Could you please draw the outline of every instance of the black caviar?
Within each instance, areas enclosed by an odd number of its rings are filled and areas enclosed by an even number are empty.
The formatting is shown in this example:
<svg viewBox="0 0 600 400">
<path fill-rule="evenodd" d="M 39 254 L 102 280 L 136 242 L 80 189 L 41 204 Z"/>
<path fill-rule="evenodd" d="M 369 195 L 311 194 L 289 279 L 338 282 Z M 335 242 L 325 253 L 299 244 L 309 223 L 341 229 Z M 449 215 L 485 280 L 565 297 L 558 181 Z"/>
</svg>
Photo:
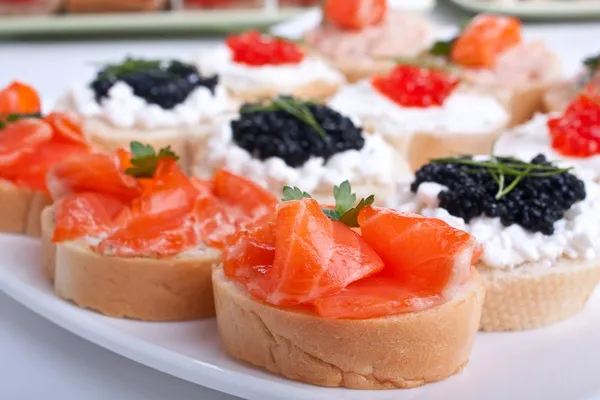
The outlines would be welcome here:
<svg viewBox="0 0 600 400">
<path fill-rule="evenodd" d="M 95 97 L 98 102 L 107 97 L 111 87 L 120 80 L 131 87 L 135 95 L 144 99 L 149 103 L 158 105 L 164 109 L 171 109 L 185 101 L 190 93 L 198 87 L 207 87 L 213 94 L 218 83 L 218 76 L 203 77 L 193 65 L 177 61 L 170 61 L 166 62 L 149 60 L 141 60 L 128 58 L 121 65 L 109 65 L 100 71 L 90 85 L 95 93 Z"/>
<path fill-rule="evenodd" d="M 525 177 L 507 194 L 496 200 L 498 185 L 487 168 L 454 163 L 430 163 L 418 170 L 411 188 L 414 193 L 422 182 L 436 182 L 449 188 L 439 193 L 439 205 L 453 215 L 462 218 L 467 222 L 478 216 L 498 217 L 504 226 L 517 224 L 530 231 L 550 235 L 554 234 L 554 222 L 562 218 L 567 210 L 575 203 L 586 198 L 585 184 L 571 173 L 566 172 L 544 177 Z M 534 164 L 552 166 L 542 154 L 530 160 Z M 505 175 L 507 187 L 514 180 L 515 176 Z M 518 162 L 517 160 L 498 157 L 498 162 Z"/>
<path fill-rule="evenodd" d="M 357 126 L 347 117 L 326 106 L 312 103 L 305 103 L 306 107 L 322 130 L 321 133 L 311 125 L 294 115 L 284 110 L 263 110 L 247 112 L 257 104 L 248 104 L 242 107 L 240 117 L 231 123 L 234 142 L 240 147 L 248 151 L 252 156 L 261 160 L 265 160 L 271 157 L 277 157 L 283 159 L 288 166 L 295 167 L 301 166 L 312 157 L 321 157 L 327 160 L 335 154 L 349 150 L 359 150 L 363 148 L 365 141 L 362 128 Z"/>
</svg>

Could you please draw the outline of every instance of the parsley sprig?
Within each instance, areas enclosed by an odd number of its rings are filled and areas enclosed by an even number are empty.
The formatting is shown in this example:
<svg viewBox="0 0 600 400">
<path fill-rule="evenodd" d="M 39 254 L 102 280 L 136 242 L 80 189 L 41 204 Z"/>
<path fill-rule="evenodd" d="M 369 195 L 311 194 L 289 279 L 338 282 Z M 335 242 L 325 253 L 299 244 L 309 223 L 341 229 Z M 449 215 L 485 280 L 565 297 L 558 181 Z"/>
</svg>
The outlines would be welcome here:
<svg viewBox="0 0 600 400">
<path fill-rule="evenodd" d="M 524 178 L 543 178 L 566 173 L 573 168 L 560 168 L 547 164 L 540 164 L 531 162 L 527 162 L 511 157 L 497 157 L 494 153 L 495 142 L 488 160 L 474 160 L 470 157 L 453 157 L 439 158 L 430 160 L 431 163 L 446 164 L 454 164 L 465 165 L 474 168 L 468 170 L 469 173 L 479 173 L 486 170 L 498 185 L 498 190 L 495 197 L 498 200 L 510 193 Z M 508 177 L 513 177 L 511 182 Z"/>
<path fill-rule="evenodd" d="M 322 210 L 329 218 L 343 223 L 350 227 L 358 227 L 358 215 L 361 210 L 374 203 L 374 194 L 361 199 L 356 203 L 357 196 L 352 191 L 349 181 L 344 181 L 338 186 L 334 186 L 333 191 L 335 202 L 336 203 L 334 209 L 324 208 Z M 296 187 L 285 186 L 283 190 L 284 196 L 281 201 L 287 201 L 300 200 L 304 198 L 311 198 L 310 194 Z"/>
<path fill-rule="evenodd" d="M 9 123 L 17 121 L 22 119 L 33 118 L 40 118 L 42 117 L 41 113 L 13 113 L 6 115 L 1 115 L 0 113 L 0 130 L 4 129 Z"/>
<path fill-rule="evenodd" d="M 172 158 L 177 161 L 179 160 L 179 156 L 171 150 L 170 146 L 159 149 L 158 154 L 151 145 L 145 145 L 136 141 L 130 142 L 130 150 L 133 156 L 131 160 L 132 167 L 126 169 L 125 173 L 136 178 L 152 178 L 156 170 L 159 161 L 163 158 Z"/>
<path fill-rule="evenodd" d="M 455 36 L 449 39 L 436 41 L 428 51 L 429 55 L 449 59 L 452 51 L 453 46 L 464 30 L 468 25 L 472 19 L 467 19 L 460 24 L 459 31 Z"/>
<path fill-rule="evenodd" d="M 287 96 L 279 96 L 258 104 L 248 104 L 241 107 L 240 113 L 244 114 L 269 111 L 283 111 L 295 117 L 306 124 L 310 126 L 322 137 L 326 137 L 327 135 L 324 129 L 316 119 L 308 106 L 314 105 L 314 103 L 309 101 L 299 99 Z"/>
</svg>

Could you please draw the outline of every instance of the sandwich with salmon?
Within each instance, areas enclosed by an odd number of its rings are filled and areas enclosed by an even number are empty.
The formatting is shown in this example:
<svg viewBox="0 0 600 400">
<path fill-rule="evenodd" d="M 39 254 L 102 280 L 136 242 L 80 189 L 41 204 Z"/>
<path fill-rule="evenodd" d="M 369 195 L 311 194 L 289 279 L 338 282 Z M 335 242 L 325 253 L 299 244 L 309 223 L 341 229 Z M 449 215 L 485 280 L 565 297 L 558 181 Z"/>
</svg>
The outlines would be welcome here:
<svg viewBox="0 0 600 400">
<path fill-rule="evenodd" d="M 394 67 L 394 59 L 416 58 L 426 52 L 434 41 L 434 28 L 424 15 L 391 8 L 386 0 L 326 0 L 323 6 L 323 18 L 321 24 L 305 34 L 304 39 L 311 49 L 322 56 L 332 65 L 344 74 L 347 80 L 352 83 L 379 74 L 389 73 Z"/>
<path fill-rule="evenodd" d="M 40 236 L 40 213 L 51 201 L 45 178 L 47 172 L 53 165 L 71 157 L 90 153 L 91 149 L 84 137 L 80 124 L 70 115 L 63 113 L 53 113 L 42 116 L 40 99 L 34 88 L 19 82 L 14 82 L 0 91 L 0 205 L 0 232 Z"/>
<path fill-rule="evenodd" d="M 283 202 L 262 222 L 240 230 L 226 240 L 223 250 L 223 262 L 213 270 L 213 283 L 219 333 L 224 347 L 233 357 L 291 379 L 317 385 L 361 389 L 384 389 L 409 388 L 440 380 L 457 373 L 467 364 L 479 323 L 484 295 L 483 282 L 472 266 L 479 256 L 479 247 L 472 236 L 439 220 L 373 206 L 372 195 L 357 202 L 347 181 L 334 188 L 336 206 L 322 206 L 300 189 L 285 187 Z"/>
<path fill-rule="evenodd" d="M 474 17 L 461 31 L 457 36 L 446 41 L 439 41 L 432 46 L 428 56 L 457 67 L 461 72 L 465 81 L 477 88 L 494 95 L 504 105 L 511 115 L 511 126 L 528 121 L 534 113 L 543 109 L 543 97 L 546 91 L 562 79 L 562 68 L 560 58 L 540 41 L 525 42 L 523 38 L 521 22 L 517 18 L 488 14 L 481 14 Z"/>
<path fill-rule="evenodd" d="M 130 150 L 121 149 L 112 154 L 96 154 L 83 156 L 55 166 L 46 177 L 56 203 L 44 211 L 44 230 L 46 274 L 54 283 L 55 292 L 59 297 L 108 316 L 150 321 L 182 321 L 212 316 L 214 312 L 211 278 L 212 265 L 220 262 L 220 250 L 226 237 L 242 226 L 269 214 L 277 202 L 276 198 L 251 182 L 223 170 L 217 171 L 211 180 L 203 181 L 188 177 L 177 163 L 177 155 L 167 147 L 156 151 L 150 146 L 133 141 Z"/>
</svg>

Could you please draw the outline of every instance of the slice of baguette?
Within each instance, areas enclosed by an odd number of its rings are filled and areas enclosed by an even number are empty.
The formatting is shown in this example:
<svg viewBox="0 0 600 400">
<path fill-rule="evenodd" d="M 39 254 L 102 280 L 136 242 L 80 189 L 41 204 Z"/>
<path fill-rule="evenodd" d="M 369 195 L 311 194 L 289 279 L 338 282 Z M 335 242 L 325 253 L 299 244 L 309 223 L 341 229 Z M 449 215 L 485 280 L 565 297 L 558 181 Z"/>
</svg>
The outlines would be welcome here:
<svg viewBox="0 0 600 400">
<path fill-rule="evenodd" d="M 35 237 L 39 237 L 41 233 L 40 215 L 42 211 L 47 205 L 51 204 L 51 200 L 49 196 L 42 192 L 18 186 L 7 180 L 0 180 L 0 204 L 2 204 L 0 211 L 0 232 L 18 234 L 24 234 Z"/>
<path fill-rule="evenodd" d="M 223 346 L 232 356 L 291 379 L 324 386 L 363 389 L 381 389 L 410 388 L 443 379 L 458 372 L 467 364 L 479 323 L 485 288 L 477 272 L 452 300 L 440 306 L 424 311 L 389 317 L 363 320 L 346 320 L 324 319 L 312 314 L 296 312 L 274 307 L 253 299 L 236 283 L 226 278 L 221 266 L 213 268 L 213 278 L 218 328 Z"/>
<path fill-rule="evenodd" d="M 55 292 L 59 297 L 70 301 L 83 308 L 91 309 L 111 317 L 128 318 L 146 321 L 180 321 L 200 319 L 213 316 L 215 312 L 211 279 L 211 267 L 220 261 L 220 254 L 217 250 L 209 249 L 175 257 L 158 259 L 137 257 L 128 258 L 104 256 L 92 251 L 84 241 L 75 241 L 53 244 L 50 240 L 53 231 L 54 219 L 52 207 L 47 207 L 43 214 L 44 226 L 43 249 L 44 271 L 47 277 L 54 281 Z"/>
<path fill-rule="evenodd" d="M 579 313 L 584 307 L 592 293 L 600 281 L 600 259 L 581 261 L 563 259 L 550 267 L 533 264 L 522 265 L 512 270 L 500 270 L 478 265 L 477 267 L 486 285 L 486 295 L 481 322 L 481 329 L 485 331 L 513 331 L 540 328 L 565 320 Z"/>
<path fill-rule="evenodd" d="M 293 91 L 285 94 L 321 103 L 325 102 L 337 92 L 344 82 L 342 81 L 337 82 L 322 80 L 317 80 L 301 86 L 296 87 Z M 241 103 L 257 102 L 272 97 L 282 94 L 281 88 L 273 87 L 266 87 L 261 90 L 240 90 L 230 87 L 228 88 L 233 99 Z"/>
<path fill-rule="evenodd" d="M 548 113 L 563 112 L 574 98 L 575 98 L 579 90 L 576 84 L 572 82 L 562 82 L 549 88 L 544 95 L 543 99 L 544 105 L 544 111 Z"/>
</svg>

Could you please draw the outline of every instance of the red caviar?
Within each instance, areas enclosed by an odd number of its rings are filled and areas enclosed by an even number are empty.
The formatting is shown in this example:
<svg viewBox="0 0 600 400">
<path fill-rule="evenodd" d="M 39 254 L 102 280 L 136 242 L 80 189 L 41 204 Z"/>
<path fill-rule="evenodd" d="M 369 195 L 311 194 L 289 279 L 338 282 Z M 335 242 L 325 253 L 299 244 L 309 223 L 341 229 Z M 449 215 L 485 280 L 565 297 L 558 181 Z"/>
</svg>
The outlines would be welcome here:
<svg viewBox="0 0 600 400">
<path fill-rule="evenodd" d="M 442 70 L 434 69 L 430 69 L 409 65 L 400 65 L 393 70 L 388 76 L 376 76 L 372 78 L 372 85 L 381 93 L 400 105 L 406 107 L 425 107 L 442 105 L 445 100 L 452 92 L 458 84 L 458 78 L 452 74 Z"/>
<path fill-rule="evenodd" d="M 582 157 L 588 157 L 600 154 L 600 94 L 589 89 L 577 96 L 565 111 L 563 115 L 549 120 L 548 125 L 552 141 L 552 147 L 557 151 L 565 156 Z"/>
<path fill-rule="evenodd" d="M 249 32 L 228 37 L 226 43 L 232 53 L 234 62 L 254 66 L 293 64 L 300 63 L 304 58 L 304 53 L 300 47 L 294 43 L 278 38 L 263 35 L 257 31 L 249 31 Z"/>
</svg>

